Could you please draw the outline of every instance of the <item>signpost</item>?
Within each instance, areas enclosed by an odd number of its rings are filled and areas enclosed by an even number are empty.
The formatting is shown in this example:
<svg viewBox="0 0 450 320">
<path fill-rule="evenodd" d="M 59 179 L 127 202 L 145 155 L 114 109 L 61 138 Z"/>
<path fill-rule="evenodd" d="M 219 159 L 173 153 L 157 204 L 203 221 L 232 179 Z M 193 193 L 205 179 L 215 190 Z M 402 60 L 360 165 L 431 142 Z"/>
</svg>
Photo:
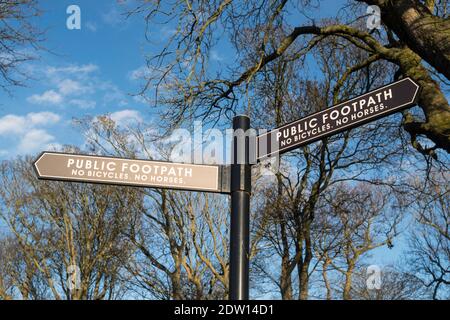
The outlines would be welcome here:
<svg viewBox="0 0 450 320">
<path fill-rule="evenodd" d="M 366 93 L 357 97 L 284 125 L 261 135 L 257 136 L 257 159 L 262 160 L 275 154 L 286 152 L 316 141 L 389 115 L 414 105 L 420 87 L 411 78 L 406 78 Z"/>
<path fill-rule="evenodd" d="M 250 160 L 255 154 L 250 157 L 250 139 L 244 135 L 244 139 L 239 139 L 234 135 L 231 166 L 205 165 L 189 164 L 96 156 L 49 152 L 43 152 L 33 164 L 39 179 L 97 183 L 158 188 L 162 188 L 230 194 L 231 198 L 230 265 L 229 297 L 233 300 L 245 300 L 249 298 L 249 214 L 251 190 L 251 165 Z M 330 136 L 415 105 L 419 87 L 411 78 L 405 78 L 352 99 L 282 126 L 256 137 L 256 159 L 260 161 Z M 233 119 L 233 129 L 245 132 L 250 129 L 250 119 L 246 116 L 238 116 Z"/>
<path fill-rule="evenodd" d="M 250 206 L 251 184 L 251 168 L 249 155 L 250 145 L 249 138 L 244 136 L 242 141 L 235 135 L 233 139 L 233 147 L 231 171 L 231 206 L 230 241 L 230 291 L 229 295 L 231 300 L 248 300 L 249 296 L 249 222 Z M 233 131 L 239 130 L 243 133 L 250 129 L 250 117 L 240 115 L 233 119 Z"/>
<path fill-rule="evenodd" d="M 229 193 L 229 186 L 226 182 L 227 168 L 215 165 L 207 165 L 187 164 L 144 160 L 126 159 L 100 156 L 69 154 L 65 153 L 43 152 L 33 164 L 40 179 L 109 184 L 159 188 L 165 188 L 196 191 L 223 193 Z"/>
</svg>

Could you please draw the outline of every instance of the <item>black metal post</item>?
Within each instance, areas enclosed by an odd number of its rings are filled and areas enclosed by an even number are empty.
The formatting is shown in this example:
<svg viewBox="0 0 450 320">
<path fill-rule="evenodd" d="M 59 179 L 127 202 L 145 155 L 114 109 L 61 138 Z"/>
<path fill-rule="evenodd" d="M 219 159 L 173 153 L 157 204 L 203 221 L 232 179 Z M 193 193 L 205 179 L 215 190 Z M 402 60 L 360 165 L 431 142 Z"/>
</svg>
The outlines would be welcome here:
<svg viewBox="0 0 450 320">
<path fill-rule="evenodd" d="M 233 131 L 234 129 L 231 171 L 231 217 L 230 252 L 230 277 L 229 288 L 230 292 L 229 296 L 230 300 L 249 300 L 249 213 L 251 186 L 251 167 L 249 161 L 249 137 L 245 134 L 250 127 L 250 118 L 246 116 L 241 115 L 233 118 Z"/>
</svg>

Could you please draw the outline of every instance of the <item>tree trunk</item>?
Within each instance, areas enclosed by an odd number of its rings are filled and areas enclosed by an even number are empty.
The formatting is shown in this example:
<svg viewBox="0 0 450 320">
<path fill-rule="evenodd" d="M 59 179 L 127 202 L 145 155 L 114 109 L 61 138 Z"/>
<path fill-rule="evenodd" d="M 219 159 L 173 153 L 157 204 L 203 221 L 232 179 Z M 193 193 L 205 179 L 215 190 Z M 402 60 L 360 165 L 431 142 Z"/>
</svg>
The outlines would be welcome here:
<svg viewBox="0 0 450 320">
<path fill-rule="evenodd" d="M 283 255 L 282 260 L 282 266 L 280 278 L 281 296 L 283 300 L 292 300 L 293 295 L 292 290 L 292 278 L 291 274 L 292 272 L 290 264 L 289 259 L 286 255 Z"/>
<path fill-rule="evenodd" d="M 177 268 L 175 272 L 171 274 L 172 292 L 172 298 L 175 300 L 183 300 L 184 298 L 183 292 L 182 291 L 181 278 L 181 274 L 180 269 Z"/>
<path fill-rule="evenodd" d="M 421 122 L 411 119 L 406 119 L 404 126 L 406 130 L 410 133 L 413 141 L 413 146 L 417 147 L 417 142 L 415 139 L 417 135 L 424 135 L 434 142 L 436 146 L 445 150 L 450 154 L 450 107 L 446 98 L 442 92 L 438 83 L 432 79 L 427 69 L 421 64 L 419 56 L 409 49 L 398 50 L 398 55 L 395 60 L 400 67 L 403 74 L 410 77 L 418 83 L 421 87 L 421 91 L 419 95 L 418 104 L 423 110 L 426 118 L 425 122 Z"/>
<path fill-rule="evenodd" d="M 347 269 L 347 271 L 345 274 L 345 282 L 343 290 L 343 299 L 346 300 L 350 300 L 352 299 L 351 295 L 352 279 L 353 272 L 354 268 L 354 264 L 350 264 Z"/>
<path fill-rule="evenodd" d="M 329 281 L 327 271 L 328 271 L 328 267 L 330 263 L 330 260 L 326 258 L 323 264 L 322 276 L 325 284 L 326 292 L 326 300 L 331 300 L 332 298 L 331 286 Z"/>
<path fill-rule="evenodd" d="M 380 6 L 381 11 L 381 18 L 388 28 L 394 31 L 397 36 L 422 58 L 448 79 L 450 79 L 450 19 L 443 19 L 434 15 L 429 8 L 417 0 L 398 0 L 394 1 L 378 0 L 360 0 L 368 4 Z"/>
<path fill-rule="evenodd" d="M 299 300 L 306 300 L 308 299 L 309 291 L 308 289 L 309 285 L 309 276 L 308 272 L 309 266 L 309 262 L 305 260 L 304 262 L 299 265 L 299 292 L 300 290 L 299 296 Z"/>
<path fill-rule="evenodd" d="M 304 258 L 299 265 L 298 271 L 299 273 L 299 300 L 307 300 L 309 295 L 309 269 L 310 263 L 312 259 L 312 250 L 311 245 L 310 230 L 311 220 L 309 220 L 304 223 L 303 231 L 302 229 L 304 241 Z"/>
<path fill-rule="evenodd" d="M 283 197 L 283 191 L 282 176 L 280 172 L 276 172 L 277 184 L 277 205 L 278 221 L 280 226 L 281 240 L 283 248 L 283 252 L 281 264 L 280 285 L 281 296 L 283 300 L 292 300 L 293 296 L 292 287 L 292 272 L 294 268 L 290 260 L 289 244 L 288 237 L 286 230 L 286 219 L 284 213 L 285 208 L 282 208 L 280 201 Z M 279 61 L 276 70 L 277 70 L 276 74 L 277 78 L 276 85 L 275 99 L 274 103 L 275 107 L 275 115 L 276 117 L 275 122 L 277 127 L 282 124 L 283 90 L 282 88 L 283 84 L 285 63 L 283 61 Z"/>
</svg>

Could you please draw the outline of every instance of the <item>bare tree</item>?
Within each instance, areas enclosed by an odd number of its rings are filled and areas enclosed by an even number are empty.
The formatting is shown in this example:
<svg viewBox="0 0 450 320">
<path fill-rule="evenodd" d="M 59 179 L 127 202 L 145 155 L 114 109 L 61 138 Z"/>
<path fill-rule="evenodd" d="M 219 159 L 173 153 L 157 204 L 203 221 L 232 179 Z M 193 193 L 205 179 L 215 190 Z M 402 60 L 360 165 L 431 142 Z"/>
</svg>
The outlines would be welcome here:
<svg viewBox="0 0 450 320">
<path fill-rule="evenodd" d="M 306 147 L 286 158 L 281 163 L 281 171 L 276 173 L 276 182 L 261 190 L 263 194 L 261 213 L 265 223 L 261 230 L 264 235 L 263 247 L 267 250 L 266 246 L 275 251 L 281 258 L 280 272 L 273 270 L 273 257 L 268 261 L 256 261 L 255 263 L 262 275 L 271 279 L 279 287 L 282 299 L 292 299 L 296 294 L 301 299 L 307 299 L 311 274 L 317 269 L 317 264 L 323 257 L 315 257 L 319 252 L 315 242 L 319 233 L 331 231 L 325 226 L 320 224 L 327 219 L 321 218 L 322 197 L 326 195 L 329 187 L 342 181 L 358 180 L 395 186 L 396 182 L 387 180 L 368 178 L 367 173 L 382 165 L 389 165 L 403 151 L 399 145 L 393 144 L 388 147 L 379 135 L 396 135 L 395 125 L 386 120 L 324 141 L 320 144 Z M 295 70 L 302 68 L 302 61 L 290 62 L 295 57 L 297 50 L 287 54 L 270 65 L 266 66 L 255 77 L 255 93 L 252 97 L 253 112 L 258 125 L 263 127 L 280 125 L 318 110 L 356 92 L 367 90 L 385 77 L 386 65 L 380 62 L 369 66 L 347 70 L 354 62 L 355 57 L 364 61 L 365 55 L 363 51 L 358 52 L 352 51 L 353 57 L 339 39 L 331 39 L 317 46 L 314 52 L 320 68 L 325 76 L 323 81 L 307 81 L 308 75 L 299 76 Z M 245 46 L 250 58 L 256 55 L 250 48 L 251 39 L 245 38 Z M 267 46 L 278 46 L 277 39 L 267 41 Z M 268 252 L 260 252 L 261 260 L 265 256 L 272 257 Z M 293 278 L 293 274 L 298 274 L 298 279 Z M 294 283 L 298 286 L 297 290 L 293 289 Z M 314 223 L 315 219 L 319 219 L 319 224 Z"/>
<path fill-rule="evenodd" d="M 367 270 L 367 266 L 362 266 L 354 272 L 353 277 L 351 293 L 352 299 L 361 300 L 416 300 L 427 299 L 429 296 L 428 290 L 423 285 L 421 281 L 418 277 L 411 273 L 403 271 L 399 267 L 391 266 L 386 266 L 381 269 L 380 280 L 380 288 L 370 288 L 367 284 L 368 277 Z"/>
<path fill-rule="evenodd" d="M 172 193 L 163 191 L 159 196 L 156 192 L 152 197 L 160 196 L 160 199 L 155 199 L 154 204 L 147 208 L 144 213 L 145 221 L 140 229 L 130 230 L 129 237 L 138 250 L 133 263 L 129 265 L 128 270 L 133 276 L 131 283 L 137 285 L 145 291 L 147 295 L 159 299 L 222 299 L 227 296 L 228 288 L 228 246 L 226 238 L 228 228 L 227 217 L 224 213 L 223 203 L 217 197 L 200 194 L 193 195 L 185 192 Z"/>
<path fill-rule="evenodd" d="M 11 86 L 23 85 L 23 81 L 29 78 L 29 74 L 20 67 L 25 62 L 37 58 L 36 51 L 41 49 L 40 43 L 43 39 L 43 33 L 36 25 L 37 19 L 41 14 L 36 0 L 23 0 L 19 1 L 9 0 L 0 0 L 0 75 L 1 79 L 0 84 L 1 88 L 8 91 Z"/>
<path fill-rule="evenodd" d="M 124 233 L 137 250 L 127 267 L 128 274 L 126 277 L 129 287 L 140 296 L 162 299 L 213 299 L 228 297 L 228 282 L 229 272 L 228 257 L 229 209 L 227 200 L 221 195 L 155 189 L 142 189 L 144 205 L 139 213 L 139 223 L 130 225 Z M 120 128 L 107 116 L 81 122 L 87 133 L 87 140 L 91 151 L 130 157 L 140 156 L 149 159 L 159 156 L 167 160 L 169 146 L 164 146 L 157 140 L 158 132 L 152 132 L 145 125 Z"/>
<path fill-rule="evenodd" d="M 31 158 L 3 162 L 1 169 L 1 217 L 11 232 L 14 246 L 10 246 L 8 263 L 10 271 L 9 275 L 23 299 L 40 299 L 44 298 L 63 299 L 111 299 L 119 297 L 122 293 L 118 277 L 133 250 L 132 246 L 123 235 L 123 230 L 134 220 L 140 204 L 141 194 L 134 189 L 74 183 L 66 183 L 37 180 L 32 168 Z M 36 282 L 46 290 L 37 289 Z"/>
<path fill-rule="evenodd" d="M 408 255 L 408 261 L 427 287 L 431 287 L 433 291 L 432 296 L 434 300 L 439 298 L 448 299 L 450 296 L 450 235 L 449 231 L 450 225 L 450 203 L 448 177 L 448 172 L 432 172 L 430 175 L 429 185 L 423 186 L 421 180 L 415 181 L 416 188 L 414 206 L 416 223 L 413 225 L 415 229 L 410 239 L 410 244 L 411 250 Z"/>
<path fill-rule="evenodd" d="M 385 190 L 365 184 L 359 183 L 352 187 L 345 184 L 335 185 L 335 189 L 328 195 L 330 204 L 322 209 L 328 217 L 324 220 L 332 220 L 326 225 L 334 225 L 334 238 L 325 233 L 325 238 L 320 243 L 319 256 L 323 257 L 324 271 L 324 281 L 327 281 L 326 267 L 330 266 L 344 277 L 341 289 L 343 299 L 347 300 L 352 299 L 352 286 L 354 274 L 363 257 L 375 249 L 382 246 L 391 247 L 398 232 L 397 227 L 403 216 L 392 202 L 391 190 Z"/>
<path fill-rule="evenodd" d="M 242 104 L 255 81 L 255 75 L 280 58 L 295 52 L 297 60 L 302 58 L 325 39 L 338 38 L 356 50 L 363 50 L 367 55 L 365 60 L 354 63 L 348 70 L 364 68 L 382 59 L 398 69 L 395 78 L 409 76 L 422 87 L 418 101 L 424 115 L 408 113 L 402 123 L 404 129 L 410 134 L 412 145 L 423 154 L 435 157 L 437 148 L 450 153 L 450 107 L 441 86 L 447 83 L 436 75 L 440 73 L 448 80 L 449 41 L 447 11 L 447 2 L 408 0 L 394 1 L 353 1 L 343 22 L 333 17 L 319 23 L 311 19 L 309 24 L 290 26 L 287 14 L 291 12 L 301 13 L 311 8 L 310 1 L 247 1 L 243 3 L 230 0 L 218 1 L 176 1 L 171 5 L 164 5 L 161 1 L 151 2 L 144 1 L 132 12 L 144 14 L 148 27 L 161 20 L 175 30 L 161 53 L 148 62 L 153 71 L 143 91 L 157 86 L 157 100 L 170 106 L 165 116 L 176 125 L 194 115 L 203 119 L 217 122 L 224 117 L 230 117 L 236 112 L 242 112 Z M 236 55 L 230 70 L 222 69 L 214 73 L 208 72 L 211 50 L 224 34 L 228 35 Z M 367 4 L 376 4 L 381 7 L 383 32 L 369 32 L 364 30 Z M 252 60 L 236 65 L 245 49 L 240 44 L 240 37 L 249 30 L 254 43 L 258 43 L 258 50 Z M 290 30 L 283 34 L 278 34 L 277 47 L 269 46 L 271 36 L 279 29 Z M 421 143 L 419 137 L 425 137 L 435 144 L 428 147 Z M 422 59 L 432 66 L 430 71 Z M 294 49 L 294 44 L 298 44 L 299 50 Z M 247 102 L 245 108 L 250 108 Z"/>
</svg>

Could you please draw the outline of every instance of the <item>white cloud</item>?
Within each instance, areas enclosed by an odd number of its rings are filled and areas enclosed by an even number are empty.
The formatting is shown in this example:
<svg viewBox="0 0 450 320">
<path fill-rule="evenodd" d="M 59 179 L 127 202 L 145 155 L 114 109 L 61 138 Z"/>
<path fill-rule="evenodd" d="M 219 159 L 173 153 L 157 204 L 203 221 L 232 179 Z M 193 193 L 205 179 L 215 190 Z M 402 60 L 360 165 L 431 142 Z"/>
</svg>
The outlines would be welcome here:
<svg viewBox="0 0 450 320">
<path fill-rule="evenodd" d="M 0 118 L 0 136 L 7 136 L 13 141 L 17 139 L 19 144 L 11 143 L 12 148 L 4 149 L 0 150 L 0 158 L 11 156 L 18 154 L 27 154 L 34 153 L 40 150 L 56 150 L 60 146 L 55 142 L 55 138 L 44 129 L 41 127 L 57 123 L 60 121 L 60 116 L 51 112 L 42 112 L 38 113 L 32 113 L 22 116 L 10 114 Z M 6 147 L 7 143 L 1 146 Z"/>
<path fill-rule="evenodd" d="M 52 112 L 40 112 L 38 113 L 31 113 L 27 114 L 26 118 L 30 120 L 33 125 L 43 125 L 54 124 L 60 121 L 60 116 Z"/>
<path fill-rule="evenodd" d="M 89 87 L 83 86 L 77 81 L 76 81 L 69 79 L 65 79 L 58 84 L 58 86 L 60 94 L 64 95 L 75 95 L 79 94 L 84 93 L 91 90 Z"/>
<path fill-rule="evenodd" d="M 86 64 L 84 65 L 72 65 L 61 67 L 44 67 L 44 76 L 52 88 L 40 95 L 36 94 L 28 98 L 29 103 L 40 104 L 65 105 L 67 106 L 78 107 L 82 109 L 91 109 L 96 107 L 99 102 L 103 105 L 107 105 L 114 103 L 115 106 L 124 107 L 128 105 L 128 96 L 116 85 L 110 81 L 101 80 L 98 76 L 91 74 L 100 68 L 94 64 Z"/>
<path fill-rule="evenodd" d="M 0 135 L 8 133 L 15 134 L 22 132 L 27 123 L 25 117 L 10 114 L 0 118 Z"/>
<path fill-rule="evenodd" d="M 99 68 L 97 65 L 93 64 L 86 64 L 84 65 L 72 65 L 64 67 L 48 67 L 46 71 L 47 75 L 64 74 L 77 74 L 79 75 L 84 74 L 88 74 L 98 70 Z"/>
<path fill-rule="evenodd" d="M 0 136 L 2 136 L 1 141 L 10 140 L 10 142 L 3 143 L 0 152 L 0 157 L 4 157 L 13 156 L 17 154 L 27 154 L 34 153 L 40 150 L 57 150 L 60 146 L 56 142 L 54 136 L 47 132 L 45 127 L 60 122 L 61 118 L 60 116 L 52 112 L 44 111 L 46 112 L 30 113 L 23 115 L 8 114 L 0 118 Z"/>
<path fill-rule="evenodd" d="M 129 109 L 125 109 L 125 110 L 118 111 L 111 114 L 110 113 L 110 117 L 118 126 L 122 126 L 127 125 L 134 122 L 142 122 L 143 120 L 139 112 L 138 111 Z"/>
<path fill-rule="evenodd" d="M 166 68 L 155 68 L 150 66 L 144 65 L 128 72 L 128 79 L 133 81 L 154 78 L 160 78 L 165 77 L 166 81 L 172 78 L 171 75 L 171 71 Z"/>
<path fill-rule="evenodd" d="M 35 94 L 27 98 L 27 101 L 34 104 L 45 105 L 60 105 L 65 102 L 67 98 L 71 98 L 75 96 L 83 95 L 89 95 L 95 93 L 96 84 L 98 80 L 90 74 L 98 69 L 98 66 L 94 64 L 87 64 L 83 65 L 72 65 L 61 67 L 44 67 L 44 76 L 48 82 L 48 84 L 54 87 L 50 90 L 48 90 L 41 94 Z M 78 105 L 77 99 L 71 99 L 75 101 L 71 105 Z M 92 107 L 93 103 L 89 103 L 88 108 Z"/>
<path fill-rule="evenodd" d="M 54 143 L 55 138 L 51 135 L 45 130 L 41 129 L 33 129 L 29 131 L 22 137 L 17 150 L 20 153 L 33 153 L 45 149 L 50 148 Z"/>
<path fill-rule="evenodd" d="M 130 96 L 128 95 L 112 81 L 101 79 L 98 74 L 92 74 L 100 68 L 94 64 L 86 64 L 82 65 L 72 64 L 63 66 L 43 66 L 33 72 L 40 74 L 44 79 L 48 87 L 44 93 L 31 95 L 26 101 L 34 104 L 45 105 L 55 105 L 66 109 L 69 108 L 92 109 L 98 106 L 102 107 L 106 106 L 110 107 L 112 103 L 116 107 L 123 109 L 129 108 Z M 128 74 L 129 79 L 139 77 L 139 74 L 150 74 L 150 69 L 146 71 L 144 66 L 138 70 L 132 71 Z"/>
<path fill-rule="evenodd" d="M 81 109 L 91 109 L 95 108 L 96 104 L 96 101 L 92 100 L 77 99 L 73 99 L 69 101 L 69 104 L 77 107 Z"/>
<path fill-rule="evenodd" d="M 128 23 L 124 15 L 119 11 L 118 7 L 114 4 L 109 8 L 109 10 L 101 15 L 102 21 L 106 24 L 112 26 L 123 26 Z"/>
<path fill-rule="evenodd" d="M 132 81 L 136 81 L 147 82 L 145 87 L 150 87 L 153 89 L 158 89 L 159 95 L 169 94 L 172 89 L 177 86 L 177 82 L 176 78 L 170 70 L 166 68 L 155 68 L 144 65 L 136 69 L 129 71 L 127 75 L 128 79 Z M 154 103 L 153 99 L 149 97 L 144 97 L 144 99 L 135 98 L 135 102 L 146 103 Z M 161 82 L 157 79 L 161 79 L 164 78 L 164 81 Z M 187 64 L 185 67 L 186 69 L 190 68 Z"/>
<path fill-rule="evenodd" d="M 128 105 L 127 98 L 127 96 L 114 84 L 110 82 L 100 82 L 102 83 L 98 83 L 97 88 L 105 93 L 103 96 L 103 101 L 105 104 L 109 104 L 113 103 L 120 106 L 121 107 Z"/>
<path fill-rule="evenodd" d="M 44 104 L 48 104 L 53 105 L 60 104 L 63 100 L 63 96 L 53 90 L 48 90 L 41 95 L 35 94 L 31 96 L 26 100 L 29 102 L 35 104 L 40 104 L 40 105 Z"/>
<path fill-rule="evenodd" d="M 138 68 L 129 72 L 128 77 L 130 80 L 141 80 L 149 77 L 151 73 L 149 68 L 146 66 L 142 66 Z"/>
<path fill-rule="evenodd" d="M 9 114 L 1 118 L 0 119 L 0 135 L 9 134 L 20 134 L 37 126 L 47 125 L 50 124 L 54 124 L 60 121 L 60 116 L 54 113 L 50 112 L 41 112 L 39 113 L 30 113 L 24 116 L 20 116 L 12 114 Z"/>
<path fill-rule="evenodd" d="M 113 104 L 117 107 L 122 108 L 127 108 L 130 97 L 111 81 L 104 80 L 92 73 L 100 68 L 94 64 L 86 64 L 84 65 L 71 65 L 60 67 L 42 67 L 40 71 L 48 84 L 48 90 L 41 94 L 35 94 L 27 98 L 28 103 L 43 105 L 55 105 L 61 107 L 76 107 L 82 109 L 94 109 L 97 105 L 106 106 Z"/>
</svg>

